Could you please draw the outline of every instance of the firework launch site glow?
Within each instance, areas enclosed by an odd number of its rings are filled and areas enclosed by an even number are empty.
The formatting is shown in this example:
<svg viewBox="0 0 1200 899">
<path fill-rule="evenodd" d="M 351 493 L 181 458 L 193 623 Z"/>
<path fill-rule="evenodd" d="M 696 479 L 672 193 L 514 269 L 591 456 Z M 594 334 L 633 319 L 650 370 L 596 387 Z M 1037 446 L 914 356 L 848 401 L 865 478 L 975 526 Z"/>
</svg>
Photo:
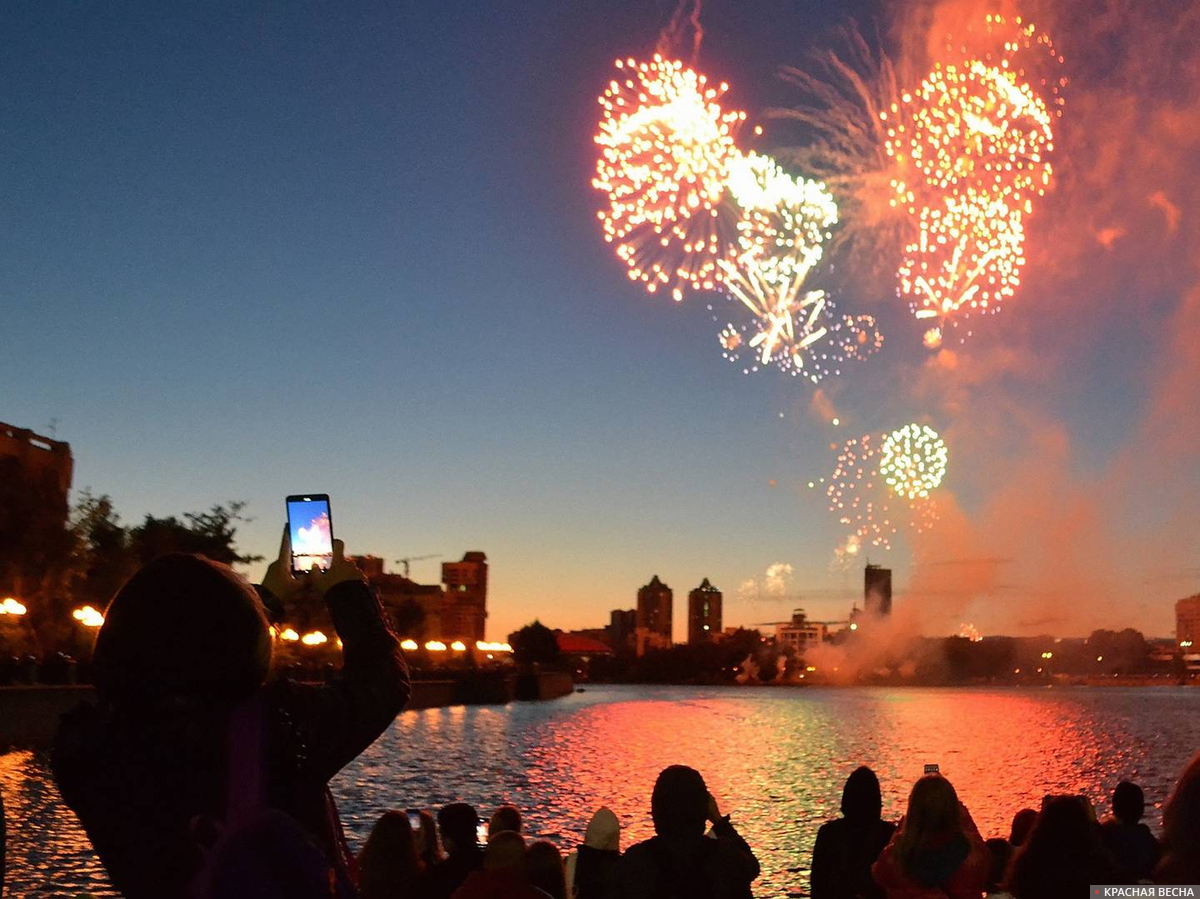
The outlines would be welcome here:
<svg viewBox="0 0 1200 899">
<path fill-rule="evenodd" d="M 723 111 L 718 101 L 728 86 L 710 87 L 705 77 L 680 63 L 656 56 L 648 64 L 629 59 L 615 62 L 619 73 L 599 99 L 603 112 L 596 143 L 602 148 L 592 185 L 605 193 L 609 204 L 599 212 L 606 240 L 615 244 L 618 257 L 626 264 L 630 278 L 643 283 L 648 291 L 668 290 L 676 301 L 682 300 L 684 287 L 713 290 L 721 279 L 719 260 L 733 257 L 736 214 L 721 205 L 730 164 L 735 160 L 734 129 L 746 118 L 742 111 Z"/>
</svg>

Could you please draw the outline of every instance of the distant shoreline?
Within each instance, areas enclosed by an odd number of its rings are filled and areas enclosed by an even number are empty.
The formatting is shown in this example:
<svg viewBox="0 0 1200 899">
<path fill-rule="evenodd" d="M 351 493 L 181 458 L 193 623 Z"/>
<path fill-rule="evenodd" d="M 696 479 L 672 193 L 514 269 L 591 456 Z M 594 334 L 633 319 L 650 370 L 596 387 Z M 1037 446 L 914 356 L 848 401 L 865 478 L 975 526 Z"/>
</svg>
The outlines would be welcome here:
<svg viewBox="0 0 1200 899">
<path fill-rule="evenodd" d="M 576 689 L 572 678 L 566 672 L 546 671 L 494 676 L 447 678 L 432 680 L 417 679 L 412 681 L 412 694 L 404 709 L 442 708 L 458 705 L 503 705 L 513 701 L 543 701 L 569 695 Z M 95 701 L 94 687 L 86 685 L 30 685 L 0 687 L 0 755 L 15 749 L 43 749 L 51 744 L 61 716 L 81 702 Z"/>
<path fill-rule="evenodd" d="M 951 689 L 993 687 L 1032 689 L 1069 686 L 1110 687 L 1200 687 L 1200 679 L 1149 675 L 1131 676 L 1093 677 L 1060 676 L 1042 680 L 1006 679 L 948 682 L 904 680 L 889 681 L 885 680 L 849 682 L 814 680 L 795 682 L 745 684 L 725 681 L 670 682 L 597 680 L 579 682 L 578 687 L 585 690 L 591 686 L 728 687 L 748 689 L 803 689 L 821 687 L 834 687 L 842 689 L 867 688 L 930 688 Z"/>
</svg>

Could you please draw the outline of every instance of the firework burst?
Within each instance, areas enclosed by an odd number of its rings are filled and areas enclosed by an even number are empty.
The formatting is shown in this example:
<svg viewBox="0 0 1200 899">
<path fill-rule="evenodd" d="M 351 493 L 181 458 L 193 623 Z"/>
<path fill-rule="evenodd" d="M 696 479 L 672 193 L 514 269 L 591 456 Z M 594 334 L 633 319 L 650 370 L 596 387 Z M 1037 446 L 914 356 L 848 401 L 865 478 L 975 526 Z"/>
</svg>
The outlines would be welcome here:
<svg viewBox="0 0 1200 899">
<path fill-rule="evenodd" d="M 618 257 L 627 265 L 630 279 L 642 282 L 648 291 L 668 290 L 676 300 L 682 299 L 684 287 L 713 290 L 721 279 L 720 261 L 735 257 L 737 213 L 732 203 L 722 202 L 730 165 L 737 157 L 733 135 L 746 113 L 723 110 L 718 101 L 728 86 L 710 86 L 705 76 L 682 64 L 656 55 L 650 63 L 617 60 L 618 75 L 599 99 L 603 111 L 596 142 L 601 149 L 592 186 L 605 193 L 608 203 L 599 213 L 606 240 L 615 244 Z"/>
<path fill-rule="evenodd" d="M 830 229 L 837 221 L 837 207 L 832 196 L 821 182 L 789 176 L 772 158 L 753 152 L 736 157 L 729 167 L 728 190 L 742 211 L 738 224 L 739 264 L 756 268 L 759 277 L 776 286 L 791 282 L 802 282 L 821 258 L 824 244 L 830 237 Z"/>
<path fill-rule="evenodd" d="M 837 315 L 831 298 L 822 290 L 799 292 L 799 282 L 789 282 L 774 288 L 757 274 L 753 266 L 746 270 L 731 265 L 726 276 L 726 289 L 742 314 L 742 323 L 725 322 L 718 335 L 723 358 L 743 366 L 743 373 L 749 374 L 770 367 L 817 384 L 827 376 L 841 374 L 843 366 L 848 360 L 868 358 L 882 345 L 883 339 L 872 316 Z M 720 314 L 710 305 L 715 321 L 722 322 Z"/>
<path fill-rule="evenodd" d="M 947 37 L 944 55 L 913 90 L 901 90 L 896 66 L 854 31 L 844 32 L 845 51 L 820 58 L 808 70 L 786 69 L 783 76 L 800 89 L 797 106 L 774 114 L 802 124 L 804 144 L 788 151 L 788 159 L 829 183 L 843 211 L 836 250 L 871 251 L 877 259 L 900 259 L 893 268 L 898 292 L 919 319 L 932 319 L 923 339 L 927 348 L 939 346 L 945 333 L 975 312 L 994 312 L 1002 301 L 1015 295 L 1024 258 L 1025 220 L 1052 181 L 1053 121 L 1062 112 L 1062 59 L 1048 36 L 1023 21 L 990 14 L 959 35 Z"/>
<path fill-rule="evenodd" d="M 928 334 L 926 346 L 936 347 L 947 324 L 957 326 L 968 311 L 994 312 L 1003 300 L 1015 294 L 1024 262 L 1024 228 L 1022 215 L 1003 200 L 988 200 L 972 193 L 964 198 L 948 198 L 941 207 L 924 207 L 919 211 L 917 237 L 906 246 L 897 274 L 898 292 L 909 299 L 911 308 L 917 319 L 936 319 L 936 326 Z"/>
<path fill-rule="evenodd" d="M 752 152 L 736 159 L 730 167 L 728 190 L 742 211 L 738 227 L 739 255 L 733 260 L 720 260 L 725 290 L 743 323 L 725 322 L 719 337 L 723 356 L 749 373 L 770 366 L 816 383 L 831 373 L 840 375 L 840 366 L 849 359 L 865 358 L 881 345 L 882 337 L 872 316 L 837 316 L 831 299 L 822 289 L 806 289 L 806 279 L 823 256 L 823 247 L 837 218 L 837 207 L 823 183 L 789 176 L 772 158 Z"/>
<path fill-rule="evenodd" d="M 877 436 L 868 434 L 847 441 L 839 452 L 834 469 L 829 478 L 826 490 L 830 511 L 838 517 L 839 523 L 849 528 L 849 533 L 841 548 L 855 555 L 860 549 L 870 546 L 891 549 L 891 538 L 898 532 L 891 520 L 886 491 L 880 489 L 882 483 L 876 466 L 881 443 Z"/>
<path fill-rule="evenodd" d="M 911 423 L 893 431 L 884 439 L 878 462 L 878 472 L 888 486 L 896 495 L 911 500 L 928 498 L 931 491 L 940 485 L 946 473 L 948 455 L 946 445 L 935 430 L 927 426 Z"/>
<path fill-rule="evenodd" d="M 885 114 L 898 105 L 900 80 L 892 60 L 884 52 L 873 49 L 855 28 L 841 30 L 840 50 L 830 50 L 814 59 L 808 69 L 788 67 L 780 75 L 797 89 L 797 101 L 793 107 L 771 110 L 771 116 L 797 124 L 800 143 L 784 150 L 786 161 L 828 185 L 844 215 L 833 241 L 838 252 L 858 252 L 860 267 L 872 268 L 895 253 L 895 247 L 901 244 L 903 219 L 893 205 L 894 161 L 886 155 L 887 128 Z"/>
<path fill-rule="evenodd" d="M 1009 203 L 1031 212 L 1031 195 L 1042 195 L 1051 180 L 1050 154 L 1053 144 L 1050 112 L 1028 85 L 1018 82 L 1015 73 L 976 60 L 964 65 L 937 65 L 915 92 L 902 95 L 901 103 L 908 108 L 905 114 L 896 103 L 890 113 L 896 117 L 895 125 L 888 125 L 885 152 L 902 176 L 893 180 L 894 204 L 906 207 L 910 215 L 944 197 L 970 195 Z"/>
<path fill-rule="evenodd" d="M 919 535 L 929 531 L 939 519 L 936 502 L 932 494 L 944 479 L 947 462 L 946 446 L 932 429 L 911 423 L 885 436 L 868 434 L 848 440 L 839 451 L 832 474 L 823 480 L 829 509 L 848 530 L 834 552 L 835 565 L 846 565 L 862 551 L 871 547 L 891 549 L 891 541 L 898 531 L 897 520 Z"/>
</svg>

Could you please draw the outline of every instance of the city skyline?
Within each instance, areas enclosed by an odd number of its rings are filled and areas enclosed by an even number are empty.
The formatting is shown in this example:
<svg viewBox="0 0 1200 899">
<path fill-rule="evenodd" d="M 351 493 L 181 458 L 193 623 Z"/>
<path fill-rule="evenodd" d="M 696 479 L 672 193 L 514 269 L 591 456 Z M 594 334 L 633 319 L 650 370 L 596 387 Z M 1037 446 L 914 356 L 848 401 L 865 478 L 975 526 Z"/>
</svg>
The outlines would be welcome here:
<svg viewBox="0 0 1200 899">
<path fill-rule="evenodd" d="M 10 85 L 6 215 L 13 238 L 0 247 L 6 359 L 0 419 L 71 443 L 76 489 L 109 494 L 126 522 L 244 499 L 253 521 L 238 532 L 244 551 L 271 556 L 283 521 L 283 496 L 305 491 L 329 492 L 336 532 L 353 554 L 457 557 L 470 547 L 487 552 L 491 638 L 539 618 L 568 629 L 600 625 L 653 574 L 685 590 L 706 577 L 723 588 L 726 625 L 783 619 L 802 604 L 814 619 L 837 618 L 858 597 L 864 556 L 895 571 L 895 602 L 932 634 L 972 621 L 983 633 L 1082 633 L 1115 625 L 1168 636 L 1175 602 L 1200 590 L 1200 189 L 1187 166 L 1200 148 L 1200 76 L 1182 63 L 1186 22 L 1114 4 L 1110 16 L 1078 16 L 1080 4 L 1038 9 L 1038 21 L 1058 34 L 1072 82 L 1057 146 L 1059 183 L 1031 219 L 1022 292 L 964 345 L 929 354 L 888 289 L 854 297 L 888 326 L 882 352 L 821 389 L 767 371 L 744 377 L 718 354 L 702 294 L 676 305 L 629 283 L 603 242 L 590 183 L 595 164 L 596 101 L 615 59 L 651 51 L 668 11 L 619 2 L 603 10 L 529 4 L 524 15 L 382 5 L 260 18 L 242 10 L 12 9 L 0 67 Z M 811 482 L 829 474 L 838 444 L 912 421 L 932 423 L 946 440 L 951 459 L 932 533 L 868 551 L 843 570 L 830 564 L 841 531 Z M 705 6 L 701 65 L 753 114 L 790 100 L 776 74 L 853 17 L 887 22 L 883 6 L 780 2 Z M 428 583 L 441 560 L 413 563 L 413 579 Z"/>
</svg>

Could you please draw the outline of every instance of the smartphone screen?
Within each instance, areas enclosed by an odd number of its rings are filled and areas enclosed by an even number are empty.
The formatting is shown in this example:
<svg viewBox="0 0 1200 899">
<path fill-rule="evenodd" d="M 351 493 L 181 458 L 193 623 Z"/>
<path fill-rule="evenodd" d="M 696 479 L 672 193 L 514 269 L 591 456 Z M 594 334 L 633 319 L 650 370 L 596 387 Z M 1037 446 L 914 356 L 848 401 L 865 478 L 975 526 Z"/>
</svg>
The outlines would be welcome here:
<svg viewBox="0 0 1200 899">
<path fill-rule="evenodd" d="M 488 841 L 488 823 L 484 818 L 479 818 L 477 825 L 477 842 L 482 845 L 486 845 Z"/>
<path fill-rule="evenodd" d="M 332 563 L 333 542 L 329 497 L 323 494 L 288 496 L 286 501 L 292 560 L 292 571 L 303 572 L 314 570 L 328 570 Z"/>
<path fill-rule="evenodd" d="M 411 828 L 414 832 L 419 830 L 421 826 L 421 818 L 418 810 L 410 809 L 406 813 Z"/>
</svg>

